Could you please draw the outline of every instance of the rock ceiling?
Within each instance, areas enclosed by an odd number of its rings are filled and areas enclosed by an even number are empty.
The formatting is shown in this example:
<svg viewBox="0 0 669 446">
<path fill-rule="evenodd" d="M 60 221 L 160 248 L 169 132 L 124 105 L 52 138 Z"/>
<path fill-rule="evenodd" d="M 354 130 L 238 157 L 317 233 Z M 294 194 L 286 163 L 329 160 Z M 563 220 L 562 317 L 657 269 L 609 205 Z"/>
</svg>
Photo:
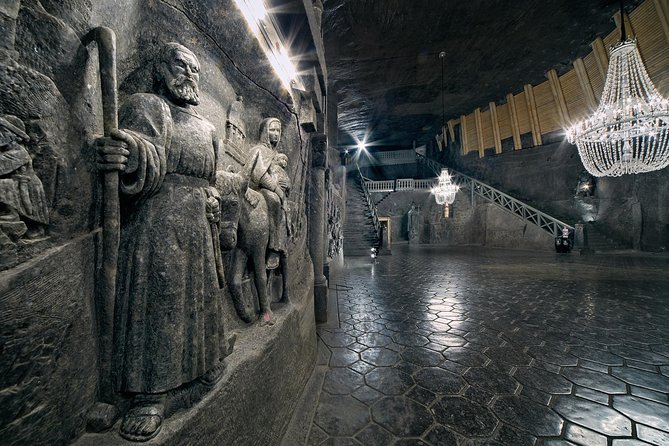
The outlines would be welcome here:
<svg viewBox="0 0 669 446">
<path fill-rule="evenodd" d="M 545 72 L 554 67 L 560 73 L 571 68 L 571 61 L 588 53 L 594 37 L 607 35 L 615 26 L 612 17 L 620 4 L 614 0 L 500 0 L 324 0 L 323 28 L 328 69 L 331 95 L 338 103 L 338 147 L 363 138 L 382 146 L 410 146 L 413 140 L 423 144 L 439 132 L 442 111 L 441 62 L 438 55 L 444 50 L 444 98 L 446 119 L 469 113 L 476 107 L 484 107 L 491 101 L 500 102 L 507 93 L 521 91 L 525 83 L 537 84 L 545 80 Z"/>
</svg>

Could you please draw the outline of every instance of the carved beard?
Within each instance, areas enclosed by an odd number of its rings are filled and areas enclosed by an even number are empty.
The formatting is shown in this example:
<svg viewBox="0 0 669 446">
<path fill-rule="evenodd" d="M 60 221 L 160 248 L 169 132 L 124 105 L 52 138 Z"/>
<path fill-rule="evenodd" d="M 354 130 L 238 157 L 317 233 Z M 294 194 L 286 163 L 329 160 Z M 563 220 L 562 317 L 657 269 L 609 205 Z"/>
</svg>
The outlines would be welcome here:
<svg viewBox="0 0 669 446">
<path fill-rule="evenodd" d="M 200 102 L 198 85 L 195 81 L 183 75 L 179 75 L 174 77 L 166 82 L 168 90 L 172 96 L 189 104 L 197 106 Z"/>
</svg>

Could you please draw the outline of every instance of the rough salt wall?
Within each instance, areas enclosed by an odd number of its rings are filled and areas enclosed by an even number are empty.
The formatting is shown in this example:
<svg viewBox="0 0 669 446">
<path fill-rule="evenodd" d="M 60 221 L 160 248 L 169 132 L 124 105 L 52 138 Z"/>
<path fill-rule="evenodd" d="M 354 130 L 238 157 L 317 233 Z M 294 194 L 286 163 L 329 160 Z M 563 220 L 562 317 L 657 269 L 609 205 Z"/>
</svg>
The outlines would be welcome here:
<svg viewBox="0 0 669 446">
<path fill-rule="evenodd" d="M 477 198 L 472 206 L 468 191 L 462 191 L 456 195 L 455 203 L 451 204 L 449 218 L 444 217 L 443 206 L 437 205 L 432 195 L 425 192 L 394 192 L 382 201 L 377 208 L 380 217 L 391 217 L 392 243 L 408 241 L 407 228 L 407 214 L 414 202 L 420 209 L 420 223 L 419 239 L 422 244 L 471 245 L 514 249 L 537 250 L 553 250 L 553 238 L 535 225 L 526 222 L 495 206 Z M 376 193 L 372 194 L 378 202 L 385 194 Z"/>
<path fill-rule="evenodd" d="M 653 251 L 666 250 L 669 244 L 669 169 L 638 175 L 627 175 L 615 178 L 597 178 L 594 196 L 588 200 L 594 207 L 594 212 L 586 213 L 584 208 L 574 197 L 579 175 L 584 169 L 575 146 L 562 142 L 555 142 L 547 145 L 480 158 L 474 154 L 463 157 L 452 154 L 458 151 L 457 145 L 453 145 L 441 155 L 434 153 L 435 159 L 439 157 L 458 170 L 495 187 L 545 212 L 571 224 L 593 218 L 596 229 L 615 240 L 625 247 Z"/>
<path fill-rule="evenodd" d="M 280 118 L 284 131 L 279 149 L 289 155 L 288 173 L 293 181 L 291 197 L 296 232 L 289 246 L 290 287 L 295 304 L 280 311 L 284 327 L 255 334 L 259 327 L 243 325 L 234 312 L 227 289 L 220 291 L 225 302 L 227 330 L 237 331 L 240 341 L 234 352 L 227 390 L 216 391 L 227 428 L 218 437 L 223 442 L 237 430 L 262 429 L 268 442 L 279 437 L 289 419 L 287 414 L 309 374 L 315 353 L 311 263 L 306 247 L 305 184 L 309 167 L 309 137 L 301 128 L 289 95 L 283 91 L 232 0 L 207 2 L 134 0 L 95 2 L 87 0 L 14 0 L 20 6 L 16 20 L 16 45 L 10 59 L 0 58 L 0 81 L 14 84 L 13 90 L 0 89 L 0 112 L 15 114 L 36 128 L 43 151 L 33 161 L 48 196 L 51 215 L 47 239 L 22 250 L 18 265 L 0 273 L 0 313 L 3 321 L 0 336 L 0 403 L 0 434 L 3 444 L 58 445 L 70 442 L 84 431 L 86 413 L 95 400 L 96 379 L 95 265 L 99 263 L 99 188 L 91 143 L 102 131 L 97 49 L 81 47 L 80 38 L 91 27 L 104 25 L 116 30 L 118 50 L 118 76 L 121 102 L 130 94 L 151 89 L 149 62 L 164 41 L 178 41 L 194 51 L 202 66 L 200 87 L 202 102 L 197 111 L 214 124 L 223 139 L 227 109 L 239 93 L 245 97 L 249 145 L 257 143 L 259 122 L 268 115 Z M 243 408 L 235 407 L 242 394 L 225 403 L 228 396 L 243 390 L 251 400 Z M 267 395 L 263 386 L 273 383 L 279 391 Z M 109 442 L 121 442 L 114 428 Z M 14 98 L 24 90 L 21 102 Z M 265 404 L 259 413 L 256 404 Z M 258 350 L 269 353 L 259 357 Z M 247 279 L 247 293 L 252 293 Z"/>
</svg>

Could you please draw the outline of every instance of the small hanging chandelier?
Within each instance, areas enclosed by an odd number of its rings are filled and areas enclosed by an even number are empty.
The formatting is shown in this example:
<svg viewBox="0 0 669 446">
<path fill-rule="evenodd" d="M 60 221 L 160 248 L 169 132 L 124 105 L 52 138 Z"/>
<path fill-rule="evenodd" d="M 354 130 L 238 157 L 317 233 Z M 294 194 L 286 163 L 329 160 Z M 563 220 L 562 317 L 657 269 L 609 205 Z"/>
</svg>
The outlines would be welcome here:
<svg viewBox="0 0 669 446">
<path fill-rule="evenodd" d="M 451 177 L 449 174 L 447 169 L 442 169 L 438 181 L 438 185 L 432 189 L 432 193 L 435 195 L 435 199 L 438 205 L 449 205 L 453 203 L 455 199 L 456 194 L 460 188 L 451 182 Z"/>
<path fill-rule="evenodd" d="M 669 101 L 660 95 L 650 79 L 644 66 L 634 38 L 627 38 L 625 31 L 623 5 L 621 0 L 621 41 L 611 48 L 609 66 L 600 105 L 591 117 L 574 125 L 566 131 L 569 142 L 577 145 L 580 157 L 587 171 L 596 177 L 609 176 L 614 177 L 626 174 L 635 174 L 659 170 L 669 165 Z"/>
</svg>

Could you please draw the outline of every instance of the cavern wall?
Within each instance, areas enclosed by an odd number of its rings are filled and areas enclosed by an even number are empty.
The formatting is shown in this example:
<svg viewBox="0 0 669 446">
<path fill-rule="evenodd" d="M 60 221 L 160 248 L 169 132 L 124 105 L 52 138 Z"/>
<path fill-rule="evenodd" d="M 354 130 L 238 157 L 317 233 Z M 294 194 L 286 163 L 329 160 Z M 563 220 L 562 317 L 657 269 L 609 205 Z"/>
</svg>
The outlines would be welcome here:
<svg viewBox="0 0 669 446">
<path fill-rule="evenodd" d="M 212 223 L 203 236 L 214 244 L 201 247 L 219 258 L 201 267 L 218 273 L 218 286 L 204 290 L 213 301 L 203 301 L 184 320 L 206 313 L 222 331 L 217 347 L 223 360 L 214 381 L 176 382 L 173 388 L 161 389 L 160 418 L 165 418 L 155 444 L 276 444 L 285 429 L 296 400 L 313 367 L 316 350 L 312 262 L 309 254 L 307 187 L 311 171 L 313 132 L 325 132 L 318 110 L 325 91 L 285 89 L 277 78 L 234 1 L 129 0 L 111 1 L 69 0 L 11 0 L 0 5 L 3 30 L 0 46 L 0 284 L 0 371 L 0 437 L 6 445 L 121 444 L 119 419 L 138 403 L 114 385 L 111 374 L 121 371 L 110 351 L 130 329 L 113 325 L 121 320 L 151 319 L 166 296 L 153 292 L 165 278 L 194 277 L 189 266 L 207 257 L 181 236 L 197 232 L 199 221 Z M 91 28 L 108 26 L 116 35 L 116 70 L 121 129 L 132 124 L 127 172 L 121 174 L 120 212 L 117 216 L 121 237 L 120 252 L 111 260 L 105 247 L 103 182 L 96 166 L 99 138 L 109 117 L 104 115 L 100 87 L 109 77 L 100 45 L 81 43 Z M 143 316 L 120 304 L 112 314 L 101 314 L 110 301 L 101 286 L 104 265 L 113 264 L 117 271 L 136 271 L 125 259 L 181 258 L 185 268 L 150 269 L 147 281 L 117 281 L 118 289 L 144 287 L 149 309 Z M 183 107 L 173 100 L 165 78 L 156 75 L 163 45 L 174 41 L 189 49 L 196 60 L 188 67 L 164 60 L 170 70 L 199 71 L 199 106 Z M 189 119 L 207 123 L 208 149 L 218 157 L 204 182 L 190 178 L 199 167 L 185 167 L 187 155 L 175 156 L 176 150 L 187 150 L 203 138 L 199 129 L 183 124 Z M 253 224 L 273 225 L 284 238 L 277 269 L 265 270 L 274 246 L 250 236 Z M 157 178 L 156 188 L 136 200 L 130 198 L 131 170 L 145 169 Z M 185 203 L 196 202 L 205 188 L 222 215 L 208 209 L 198 216 Z M 264 141 L 260 125 L 268 117 L 275 117 L 281 132 L 279 142 Z M 276 217 L 254 215 L 270 193 L 280 196 Z M 164 246 L 133 257 L 131 239 Z M 143 206 L 162 207 L 157 216 L 142 222 Z M 144 370 L 149 375 L 184 366 L 178 362 Z M 191 340 L 199 336 L 174 328 L 166 338 L 182 338 Z M 148 347 L 171 351 L 156 334 Z M 325 66 L 318 66 L 313 78 L 324 86 Z M 312 1 L 304 1 L 304 15 L 314 16 Z M 225 217 L 239 208 L 234 228 Z M 321 35 L 309 29 L 307 40 Z M 261 179 L 270 170 L 274 182 Z"/>
</svg>

